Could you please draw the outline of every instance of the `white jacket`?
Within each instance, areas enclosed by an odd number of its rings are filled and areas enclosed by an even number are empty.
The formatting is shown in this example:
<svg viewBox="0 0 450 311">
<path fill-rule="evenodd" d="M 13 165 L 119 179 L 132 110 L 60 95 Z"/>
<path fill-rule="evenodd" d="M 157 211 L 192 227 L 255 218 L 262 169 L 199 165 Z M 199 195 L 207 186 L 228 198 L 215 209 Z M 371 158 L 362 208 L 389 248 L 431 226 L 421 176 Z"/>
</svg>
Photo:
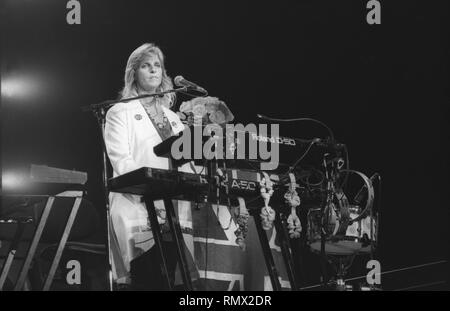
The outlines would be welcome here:
<svg viewBox="0 0 450 311">
<path fill-rule="evenodd" d="M 155 156 L 152 148 L 162 141 L 157 131 L 139 100 L 135 100 L 127 103 L 119 103 L 110 108 L 106 115 L 105 136 L 106 149 L 113 168 L 113 176 L 115 177 L 143 167 L 149 167 L 163 169 L 169 169 L 169 159 Z M 114 235 L 110 236 L 114 278 L 119 282 L 128 282 L 127 278 L 130 270 L 130 262 L 154 245 L 153 236 L 149 224 L 147 210 L 140 196 L 111 192 L 109 197 L 111 218 L 114 231 Z M 174 134 L 178 134 L 184 127 L 177 114 L 164 107 L 162 107 L 171 125 Z M 184 202 L 184 208 L 179 207 L 178 212 L 182 211 L 190 212 L 189 202 L 179 200 L 179 204 Z M 183 220 L 189 221 L 190 217 L 179 216 L 181 226 L 189 226 Z M 154 201 L 157 209 L 164 208 L 163 201 Z M 187 171 L 188 164 L 179 170 Z"/>
</svg>

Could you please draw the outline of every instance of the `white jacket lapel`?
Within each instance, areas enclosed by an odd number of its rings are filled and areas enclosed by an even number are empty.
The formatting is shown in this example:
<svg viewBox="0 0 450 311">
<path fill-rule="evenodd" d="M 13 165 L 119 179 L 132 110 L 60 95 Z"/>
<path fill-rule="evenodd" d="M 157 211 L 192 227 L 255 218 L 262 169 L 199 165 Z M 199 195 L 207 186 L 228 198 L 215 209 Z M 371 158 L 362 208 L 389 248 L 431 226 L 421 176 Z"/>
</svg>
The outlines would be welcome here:
<svg viewBox="0 0 450 311">
<path fill-rule="evenodd" d="M 166 115 L 171 125 L 173 131 L 175 135 L 179 133 L 183 130 L 184 130 L 184 126 L 177 114 L 169 109 L 163 106 L 162 108 Z"/>
</svg>

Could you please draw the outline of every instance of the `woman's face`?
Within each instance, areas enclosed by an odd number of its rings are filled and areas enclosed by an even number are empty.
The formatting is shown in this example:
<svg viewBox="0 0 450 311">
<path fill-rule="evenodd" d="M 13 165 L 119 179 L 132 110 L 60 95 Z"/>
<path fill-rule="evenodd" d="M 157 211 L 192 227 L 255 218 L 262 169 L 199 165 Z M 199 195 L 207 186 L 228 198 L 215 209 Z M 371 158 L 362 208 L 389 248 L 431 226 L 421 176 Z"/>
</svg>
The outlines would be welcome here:
<svg viewBox="0 0 450 311">
<path fill-rule="evenodd" d="M 162 80 L 162 65 L 157 55 L 151 54 L 143 58 L 140 64 L 136 71 L 136 75 L 135 77 L 138 88 L 138 90 L 146 92 L 155 92 L 156 88 L 160 87 Z"/>
</svg>

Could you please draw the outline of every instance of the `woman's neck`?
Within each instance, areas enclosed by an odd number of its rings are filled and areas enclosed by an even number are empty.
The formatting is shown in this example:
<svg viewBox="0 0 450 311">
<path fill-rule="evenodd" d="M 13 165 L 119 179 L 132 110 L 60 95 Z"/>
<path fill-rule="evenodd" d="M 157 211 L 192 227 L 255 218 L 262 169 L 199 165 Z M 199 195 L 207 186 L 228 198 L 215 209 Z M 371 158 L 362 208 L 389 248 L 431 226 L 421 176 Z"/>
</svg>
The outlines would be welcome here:
<svg viewBox="0 0 450 311">
<path fill-rule="evenodd" d="M 140 100 L 141 104 L 142 104 L 147 107 L 151 107 L 156 108 L 156 109 L 160 114 L 162 111 L 162 107 L 166 106 L 167 107 L 166 103 L 166 99 L 165 97 L 153 96 L 149 96 L 151 97 L 141 98 Z M 148 91 L 141 88 L 140 89 L 137 85 L 136 90 L 138 95 L 140 95 L 155 94 L 156 90 L 154 91 Z"/>
<path fill-rule="evenodd" d="M 149 97 L 141 98 L 140 101 L 143 105 L 148 106 L 154 106 L 157 101 L 155 96 L 151 96 Z M 137 90 L 138 96 L 145 95 L 150 95 L 155 93 L 154 91 L 150 91 L 144 90 L 138 87 Z"/>
<path fill-rule="evenodd" d="M 140 101 L 142 104 L 148 107 L 152 107 L 156 108 L 157 106 L 159 109 L 160 105 L 160 104 L 156 97 L 149 97 L 145 98 L 141 98 Z"/>
<path fill-rule="evenodd" d="M 142 88 L 138 85 L 136 85 L 136 88 L 137 92 L 139 95 L 152 94 L 156 93 L 156 89 L 146 90 Z"/>
</svg>

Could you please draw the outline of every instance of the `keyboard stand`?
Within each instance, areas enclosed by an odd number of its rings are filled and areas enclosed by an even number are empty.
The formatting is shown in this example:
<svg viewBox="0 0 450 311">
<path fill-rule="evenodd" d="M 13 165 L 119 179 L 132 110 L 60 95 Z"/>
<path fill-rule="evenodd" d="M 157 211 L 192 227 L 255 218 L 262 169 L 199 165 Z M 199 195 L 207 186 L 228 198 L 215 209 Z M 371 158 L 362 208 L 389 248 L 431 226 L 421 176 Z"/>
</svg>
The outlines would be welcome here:
<svg viewBox="0 0 450 311">
<path fill-rule="evenodd" d="M 193 288 L 185 253 L 184 249 L 182 232 L 180 226 L 180 224 L 176 216 L 175 210 L 171 199 L 167 197 L 163 198 L 166 211 L 167 219 L 171 232 L 173 240 L 176 246 L 176 251 L 182 278 L 185 289 L 191 291 Z M 146 205 L 156 246 L 158 249 L 161 259 L 162 268 L 167 287 L 169 290 L 173 290 L 170 280 L 170 278 L 167 267 L 167 253 L 162 243 L 162 235 L 154 204 L 155 199 L 150 196 L 144 196 L 144 201 Z"/>
<path fill-rule="evenodd" d="M 9 224 L 14 223 L 12 224 L 17 224 L 17 228 L 14 234 L 14 236 L 9 248 L 6 259 L 2 267 L 0 274 L 0 291 L 3 290 L 3 287 L 9 273 L 13 261 L 19 246 L 20 240 L 25 228 L 25 224 L 33 222 L 32 217 L 28 219 L 11 219 L 3 220 L 0 222 Z"/>
<path fill-rule="evenodd" d="M 287 232 L 286 217 L 284 214 L 281 218 L 280 212 L 276 212 L 276 217 L 274 222 L 275 224 L 275 228 L 277 232 L 280 236 L 280 245 L 281 251 L 285 265 L 288 278 L 291 286 L 291 290 L 298 290 L 298 284 L 295 276 L 294 269 L 294 262 L 289 241 L 289 236 Z"/>
<path fill-rule="evenodd" d="M 45 291 L 49 290 L 53 280 L 55 273 L 60 261 L 62 254 L 80 205 L 83 193 L 82 191 L 66 191 L 68 192 L 52 196 L 41 196 L 43 197 L 47 197 L 47 202 L 40 219 L 33 237 L 24 262 L 21 269 L 16 283 L 14 287 L 14 291 L 18 291 L 23 289 L 33 259 L 47 221 L 54 203 L 56 197 L 71 197 L 75 198 L 70 215 L 68 219 L 48 274 L 44 284 L 43 289 Z M 19 221 L 19 226 L 16 232 L 6 260 L 2 268 L 2 271 L 0 275 L 0 290 L 1 290 L 6 279 L 23 232 L 23 225 Z M 35 195 L 22 195 L 25 197 L 39 197 Z"/>
<path fill-rule="evenodd" d="M 250 210 L 250 214 L 253 216 L 255 225 L 257 231 L 261 246 L 264 258 L 268 272 L 272 285 L 273 291 L 281 291 L 281 285 L 278 274 L 277 269 L 275 265 L 266 231 L 262 228 L 261 220 L 259 215 L 260 211 L 258 209 Z"/>
</svg>

